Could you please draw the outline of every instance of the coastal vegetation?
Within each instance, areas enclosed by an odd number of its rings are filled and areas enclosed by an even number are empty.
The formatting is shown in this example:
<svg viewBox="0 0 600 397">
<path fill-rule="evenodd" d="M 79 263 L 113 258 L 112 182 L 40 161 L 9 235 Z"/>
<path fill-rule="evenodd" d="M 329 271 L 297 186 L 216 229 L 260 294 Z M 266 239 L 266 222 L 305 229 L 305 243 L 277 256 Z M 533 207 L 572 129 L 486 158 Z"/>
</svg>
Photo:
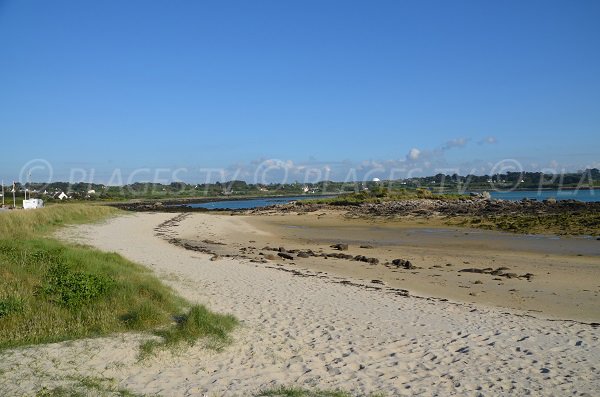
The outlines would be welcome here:
<svg viewBox="0 0 600 397">
<path fill-rule="evenodd" d="M 521 214 L 498 214 L 486 216 L 458 217 L 450 219 L 446 222 L 450 225 L 471 227 L 492 230 L 498 230 L 506 232 L 526 234 L 546 234 L 569 235 L 577 235 L 600 236 L 600 212 L 592 210 L 587 211 L 578 211 L 559 213 Z"/>
<path fill-rule="evenodd" d="M 343 194 L 333 197 L 311 200 L 296 201 L 296 205 L 313 204 L 327 204 L 337 206 L 350 206 L 359 205 L 367 203 L 382 203 L 384 202 L 426 198 L 438 200 L 454 200 L 467 197 L 469 196 L 457 194 L 433 194 L 430 190 L 421 188 L 413 189 L 388 189 L 382 186 L 379 186 L 372 189 L 363 191 L 356 193 L 349 193 Z"/>
<path fill-rule="evenodd" d="M 153 346 L 173 346 L 182 341 L 192 342 L 203 337 L 213 337 L 223 342 L 227 340 L 227 334 L 236 324 L 234 317 L 212 313 L 202 306 L 192 305 L 176 295 L 170 288 L 164 285 L 144 267 L 131 262 L 115 253 L 107 253 L 81 245 L 65 243 L 53 238 L 50 234 L 63 225 L 98 221 L 117 214 L 118 210 L 109 207 L 78 204 L 74 205 L 55 205 L 42 209 L 26 211 L 11 211 L 0 213 L 0 349 L 24 345 L 62 341 L 126 331 L 151 331 L 163 337 L 160 342 L 155 341 Z"/>
</svg>

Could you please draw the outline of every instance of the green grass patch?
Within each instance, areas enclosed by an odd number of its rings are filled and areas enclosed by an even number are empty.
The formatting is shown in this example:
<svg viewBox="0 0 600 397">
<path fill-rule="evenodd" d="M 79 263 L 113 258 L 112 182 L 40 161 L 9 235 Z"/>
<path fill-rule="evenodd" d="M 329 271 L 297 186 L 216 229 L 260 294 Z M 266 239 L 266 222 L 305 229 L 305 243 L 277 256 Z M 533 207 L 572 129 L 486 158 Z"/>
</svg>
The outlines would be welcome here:
<svg viewBox="0 0 600 397">
<path fill-rule="evenodd" d="M 127 331 L 159 331 L 169 346 L 174 346 L 180 341 L 211 335 L 219 336 L 222 342 L 227 341 L 227 333 L 237 324 L 233 317 L 212 313 L 205 309 L 201 311 L 195 307 L 189 310 L 190 305 L 157 279 L 149 269 L 131 262 L 117 254 L 104 252 L 85 246 L 65 243 L 49 237 L 49 233 L 64 224 L 91 222 L 116 214 L 119 210 L 93 205 L 56 205 L 44 209 L 24 211 L 12 211 L 0 214 L 0 349 L 33 344 L 55 342 Z"/>
<path fill-rule="evenodd" d="M 236 318 L 230 315 L 215 314 L 202 305 L 193 305 L 188 313 L 179 316 L 176 320 L 176 325 L 163 330 L 159 330 L 155 332 L 156 335 L 162 337 L 160 341 L 151 340 L 142 345 L 142 356 L 150 354 L 157 348 L 174 348 L 185 345 L 193 346 L 198 340 L 203 339 L 209 347 L 219 350 L 230 341 L 229 333 L 239 324 Z"/>
<path fill-rule="evenodd" d="M 61 204 L 57 205 L 52 205 L 42 209 L 32 210 L 17 210 L 0 212 L 0 239 L 4 239 L 8 238 L 13 239 L 39 237 L 52 231 L 61 226 L 68 224 L 78 224 L 95 222 L 118 214 L 119 210 L 111 207 L 98 205 L 72 204 Z"/>
<path fill-rule="evenodd" d="M 43 388 L 34 395 L 37 397 L 78 397 L 101 396 L 137 397 L 141 397 L 144 395 L 131 392 L 129 390 L 117 387 L 114 380 L 91 377 L 68 377 L 64 379 L 70 383 L 68 386 L 60 386 L 52 388 Z"/>
</svg>

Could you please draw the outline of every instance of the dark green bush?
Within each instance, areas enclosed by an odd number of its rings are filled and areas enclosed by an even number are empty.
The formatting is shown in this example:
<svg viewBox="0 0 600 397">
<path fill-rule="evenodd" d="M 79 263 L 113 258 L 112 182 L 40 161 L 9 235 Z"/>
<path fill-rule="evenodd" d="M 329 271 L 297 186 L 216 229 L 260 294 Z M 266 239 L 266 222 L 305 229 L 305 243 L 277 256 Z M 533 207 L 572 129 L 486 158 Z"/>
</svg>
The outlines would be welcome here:
<svg viewBox="0 0 600 397">
<path fill-rule="evenodd" d="M 46 283 L 43 288 L 44 293 L 50 296 L 53 301 L 70 308 L 79 307 L 90 301 L 107 293 L 114 284 L 112 279 L 104 275 L 87 274 L 82 272 L 73 271 L 66 265 L 59 263 L 51 266 L 48 271 Z"/>
</svg>

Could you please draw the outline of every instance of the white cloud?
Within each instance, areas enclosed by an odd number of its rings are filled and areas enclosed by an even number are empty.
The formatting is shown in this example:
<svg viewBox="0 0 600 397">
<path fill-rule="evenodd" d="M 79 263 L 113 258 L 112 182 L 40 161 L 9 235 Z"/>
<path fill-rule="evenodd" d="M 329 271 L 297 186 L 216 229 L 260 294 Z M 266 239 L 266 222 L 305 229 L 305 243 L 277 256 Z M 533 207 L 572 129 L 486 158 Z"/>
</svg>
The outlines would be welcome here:
<svg viewBox="0 0 600 397">
<path fill-rule="evenodd" d="M 453 148 L 464 147 L 470 139 L 466 138 L 457 138 L 447 141 L 442 147 L 442 151 L 448 150 Z"/>
<path fill-rule="evenodd" d="M 488 136 L 478 141 L 479 146 L 480 145 L 489 144 L 495 144 L 498 142 L 496 137 L 494 136 Z"/>
<path fill-rule="evenodd" d="M 411 148 L 407 156 L 408 158 L 409 159 L 414 161 L 418 160 L 421 154 L 421 152 L 420 150 L 416 148 Z"/>
</svg>

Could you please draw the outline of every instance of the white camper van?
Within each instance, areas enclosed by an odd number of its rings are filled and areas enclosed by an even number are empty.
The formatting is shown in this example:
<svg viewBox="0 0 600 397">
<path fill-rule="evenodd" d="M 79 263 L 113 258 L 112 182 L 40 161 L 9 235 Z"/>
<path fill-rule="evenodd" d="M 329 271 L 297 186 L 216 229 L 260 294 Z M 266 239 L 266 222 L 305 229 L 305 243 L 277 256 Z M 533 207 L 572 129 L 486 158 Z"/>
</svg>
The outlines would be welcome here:
<svg viewBox="0 0 600 397">
<path fill-rule="evenodd" d="M 28 200 L 23 200 L 23 208 L 26 209 L 32 209 L 43 208 L 44 206 L 43 200 L 39 199 L 26 199 Z"/>
</svg>

